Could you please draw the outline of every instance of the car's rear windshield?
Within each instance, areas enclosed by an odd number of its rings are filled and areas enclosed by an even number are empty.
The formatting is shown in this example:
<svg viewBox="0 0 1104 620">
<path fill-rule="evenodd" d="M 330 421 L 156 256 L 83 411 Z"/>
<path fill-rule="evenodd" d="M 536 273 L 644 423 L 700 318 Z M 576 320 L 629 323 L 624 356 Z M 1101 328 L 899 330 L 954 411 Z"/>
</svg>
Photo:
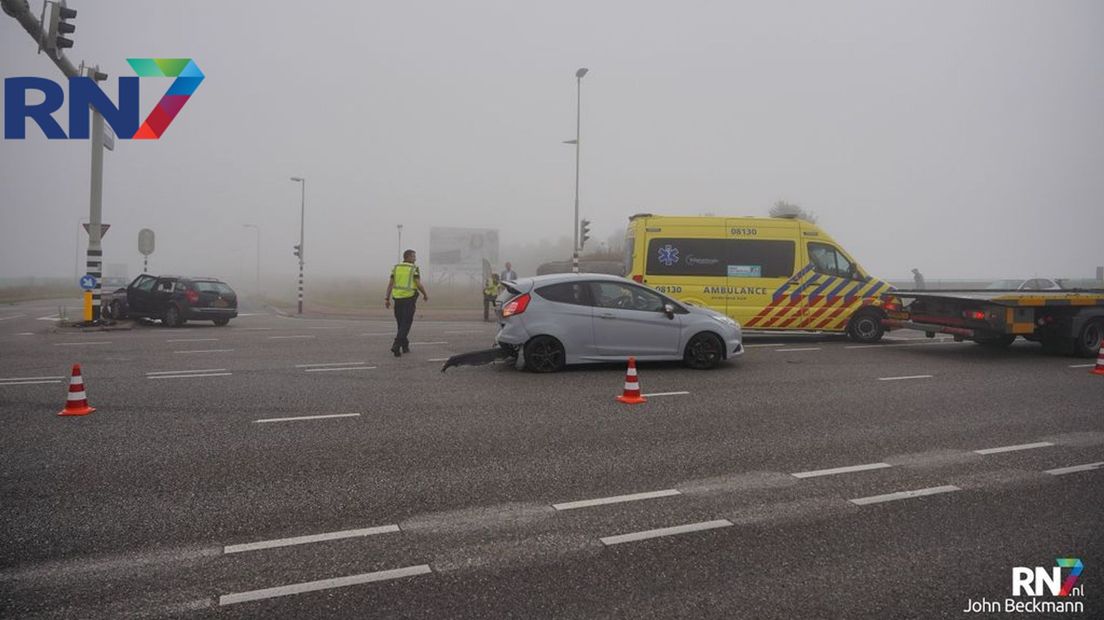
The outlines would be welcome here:
<svg viewBox="0 0 1104 620">
<path fill-rule="evenodd" d="M 220 294 L 233 294 L 233 290 L 229 286 L 222 282 L 206 281 L 197 281 L 193 283 L 194 288 L 200 292 L 206 292 Z"/>
</svg>

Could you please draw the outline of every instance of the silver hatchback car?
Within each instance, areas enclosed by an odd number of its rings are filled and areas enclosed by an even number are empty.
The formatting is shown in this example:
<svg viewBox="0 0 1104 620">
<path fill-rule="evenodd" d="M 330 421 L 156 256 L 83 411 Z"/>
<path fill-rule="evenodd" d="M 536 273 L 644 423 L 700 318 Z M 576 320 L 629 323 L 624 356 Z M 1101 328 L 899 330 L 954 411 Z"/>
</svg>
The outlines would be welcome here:
<svg viewBox="0 0 1104 620">
<path fill-rule="evenodd" d="M 518 356 L 519 365 L 535 372 L 554 372 L 569 364 L 621 361 L 633 356 L 642 361 L 683 360 L 692 368 L 713 368 L 723 360 L 741 355 L 743 350 L 740 326 L 731 318 L 711 310 L 688 305 L 665 296 L 654 290 L 621 277 L 589 273 L 537 276 L 504 283 L 505 289 L 497 299 L 500 328 L 495 342 L 508 352 Z"/>
</svg>

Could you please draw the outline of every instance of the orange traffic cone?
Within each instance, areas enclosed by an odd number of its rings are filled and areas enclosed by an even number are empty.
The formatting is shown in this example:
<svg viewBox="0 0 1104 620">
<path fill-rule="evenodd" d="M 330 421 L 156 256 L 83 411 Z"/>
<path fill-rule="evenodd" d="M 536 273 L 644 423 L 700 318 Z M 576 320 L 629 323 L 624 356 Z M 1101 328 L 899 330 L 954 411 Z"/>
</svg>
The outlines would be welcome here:
<svg viewBox="0 0 1104 620">
<path fill-rule="evenodd" d="M 67 399 L 65 407 L 58 415 L 61 416 L 81 416 L 89 414 L 96 410 L 88 405 L 87 399 L 81 374 L 80 364 L 73 364 L 71 377 Z"/>
<path fill-rule="evenodd" d="M 635 357 L 629 357 L 627 370 L 623 394 L 615 399 L 620 402 L 628 404 L 640 404 L 646 402 L 646 398 L 641 395 L 637 373 Z"/>
<path fill-rule="evenodd" d="M 1104 342 L 1102 342 L 1099 351 L 1095 367 L 1091 372 L 1093 374 L 1100 375 L 1104 375 Z"/>
</svg>

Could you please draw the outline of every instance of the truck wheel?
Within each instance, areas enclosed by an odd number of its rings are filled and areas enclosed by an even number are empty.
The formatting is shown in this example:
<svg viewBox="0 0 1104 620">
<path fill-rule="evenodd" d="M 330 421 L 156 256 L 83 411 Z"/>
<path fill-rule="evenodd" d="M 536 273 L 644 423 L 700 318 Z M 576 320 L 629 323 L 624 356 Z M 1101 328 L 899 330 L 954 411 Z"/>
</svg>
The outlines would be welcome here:
<svg viewBox="0 0 1104 620">
<path fill-rule="evenodd" d="M 1016 340 L 1017 336 L 1013 334 L 1000 334 L 1002 335 L 975 337 L 974 340 L 976 343 L 987 347 L 1000 348 L 1008 347 Z"/>
<path fill-rule="evenodd" d="M 881 312 L 874 310 L 866 310 L 856 313 L 851 319 L 847 328 L 847 334 L 853 341 L 861 343 L 876 343 L 882 338 L 885 332 L 885 328 L 880 321 L 883 317 Z"/>
<path fill-rule="evenodd" d="M 1104 320 L 1100 319 L 1094 319 L 1086 322 L 1083 326 L 1075 342 L 1075 355 L 1082 357 L 1096 357 L 1102 345 L 1102 339 L 1104 339 Z"/>
</svg>

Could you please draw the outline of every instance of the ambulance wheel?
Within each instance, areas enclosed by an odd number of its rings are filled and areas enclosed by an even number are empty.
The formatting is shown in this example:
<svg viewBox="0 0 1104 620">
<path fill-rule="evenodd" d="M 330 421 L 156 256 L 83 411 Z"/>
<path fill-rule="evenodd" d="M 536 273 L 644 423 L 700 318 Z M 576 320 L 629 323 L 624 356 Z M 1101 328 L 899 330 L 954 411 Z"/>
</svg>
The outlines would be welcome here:
<svg viewBox="0 0 1104 620">
<path fill-rule="evenodd" d="M 562 370 L 565 364 L 565 351 L 562 344 L 556 338 L 542 334 L 531 339 L 525 344 L 524 351 L 525 366 L 528 371 L 538 373 L 550 373 Z"/>
<path fill-rule="evenodd" d="M 702 332 L 693 336 L 687 344 L 684 355 L 685 364 L 694 369 L 711 369 L 716 367 L 723 358 L 723 345 L 720 339 L 712 333 Z"/>
<path fill-rule="evenodd" d="M 874 310 L 867 310 L 856 313 L 851 319 L 848 325 L 847 330 L 848 335 L 853 341 L 861 343 L 875 343 L 881 340 L 885 332 L 885 328 L 880 321 L 883 317 L 881 312 Z"/>
<path fill-rule="evenodd" d="M 1075 355 L 1082 357 L 1096 357 L 1103 343 L 1101 339 L 1104 339 L 1104 319 L 1094 319 L 1086 322 L 1080 331 L 1075 343 Z"/>
</svg>

